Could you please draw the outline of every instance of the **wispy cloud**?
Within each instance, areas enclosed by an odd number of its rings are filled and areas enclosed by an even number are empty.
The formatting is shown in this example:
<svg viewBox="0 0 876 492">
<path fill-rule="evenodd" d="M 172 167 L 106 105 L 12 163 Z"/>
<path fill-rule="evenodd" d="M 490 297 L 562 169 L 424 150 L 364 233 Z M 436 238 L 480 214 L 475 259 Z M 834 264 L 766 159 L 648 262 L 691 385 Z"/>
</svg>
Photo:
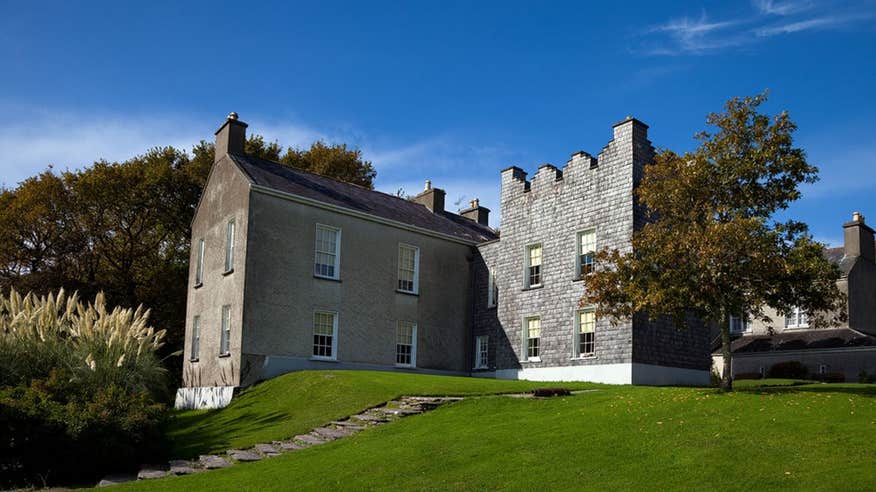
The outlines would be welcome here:
<svg viewBox="0 0 876 492">
<path fill-rule="evenodd" d="M 710 19 L 704 10 L 699 17 L 681 17 L 651 27 L 633 38 L 634 47 L 630 50 L 641 55 L 660 56 L 703 55 L 729 50 L 745 48 L 774 36 L 793 34 L 806 31 L 843 29 L 874 18 L 874 12 L 867 10 L 872 7 L 856 4 L 817 4 L 813 1 L 789 0 L 780 2 L 771 0 L 754 0 L 752 4 L 753 12 L 733 18 Z"/>
</svg>

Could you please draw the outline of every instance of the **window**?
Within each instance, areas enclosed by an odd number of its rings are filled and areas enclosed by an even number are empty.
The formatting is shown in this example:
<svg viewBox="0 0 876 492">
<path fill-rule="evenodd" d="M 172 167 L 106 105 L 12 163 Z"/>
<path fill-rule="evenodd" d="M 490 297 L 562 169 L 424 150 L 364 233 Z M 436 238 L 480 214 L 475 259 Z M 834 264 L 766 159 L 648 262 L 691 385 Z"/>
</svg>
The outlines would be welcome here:
<svg viewBox="0 0 876 492">
<path fill-rule="evenodd" d="M 527 318 L 524 321 L 524 350 L 527 360 L 536 361 L 540 360 L 539 344 L 540 338 L 540 318 L 536 316 Z"/>
<path fill-rule="evenodd" d="M 396 334 L 396 365 L 410 367 L 416 367 L 416 351 L 417 325 L 409 322 L 399 321 L 397 325 Z"/>
<path fill-rule="evenodd" d="M 819 365 L 819 374 L 821 374 L 822 375 L 827 373 L 828 366 L 823 364 Z"/>
<path fill-rule="evenodd" d="M 592 272 L 594 267 L 595 259 L 594 257 L 596 248 L 596 235 L 595 230 L 590 230 L 578 233 L 576 242 L 577 254 L 576 267 L 578 277 L 583 276 Z"/>
<path fill-rule="evenodd" d="M 542 281 L 542 273 L 541 269 L 542 263 L 542 246 L 539 244 L 527 246 L 526 257 L 525 285 L 527 288 L 541 285 Z"/>
<path fill-rule="evenodd" d="M 203 281 L 203 265 L 205 249 L 205 243 L 204 239 L 199 239 L 197 245 L 196 271 L 195 274 L 195 285 L 198 286 L 202 285 Z"/>
<path fill-rule="evenodd" d="M 808 315 L 806 312 L 797 307 L 792 307 L 785 316 L 785 328 L 793 329 L 796 328 L 805 328 L 809 326 Z"/>
<path fill-rule="evenodd" d="M 745 316 L 732 316 L 732 314 L 729 318 L 729 329 L 731 333 L 745 333 L 749 332 L 751 328 L 750 320 L 747 315 Z"/>
<path fill-rule="evenodd" d="M 194 316 L 192 323 L 192 334 L 191 343 L 190 360 L 194 361 L 199 359 L 199 350 L 200 328 L 200 316 Z"/>
<path fill-rule="evenodd" d="M 319 311 L 314 313 L 313 334 L 313 357 L 318 358 L 336 360 L 338 318 L 337 313 L 329 312 L 321 312 Z"/>
<path fill-rule="evenodd" d="M 419 248 L 410 245 L 400 244 L 398 258 L 398 290 L 403 292 L 412 293 L 418 293 Z"/>
<path fill-rule="evenodd" d="M 592 308 L 577 312 L 577 344 L 576 342 L 577 357 L 584 357 L 593 356 L 595 351 L 595 331 L 596 321 L 595 312 Z"/>
<path fill-rule="evenodd" d="M 315 261 L 314 274 L 317 276 L 334 279 L 339 279 L 340 229 L 328 226 L 317 224 L 316 229 Z"/>
<path fill-rule="evenodd" d="M 233 218 L 227 223 L 226 236 L 225 263 L 225 273 L 233 271 L 234 260 L 235 226 L 235 222 Z"/>
<path fill-rule="evenodd" d="M 484 369 L 488 367 L 489 341 L 489 337 L 485 335 L 476 337 L 475 352 L 475 369 Z"/>
<path fill-rule="evenodd" d="M 491 268 L 489 269 L 488 290 L 488 298 L 487 307 L 493 307 L 497 306 L 498 294 L 498 287 L 496 282 L 496 278 L 495 269 Z"/>
<path fill-rule="evenodd" d="M 231 319 L 230 321 L 231 313 L 231 305 L 226 305 L 222 307 L 221 329 L 220 344 L 220 355 L 228 355 L 230 352 L 230 345 Z"/>
</svg>

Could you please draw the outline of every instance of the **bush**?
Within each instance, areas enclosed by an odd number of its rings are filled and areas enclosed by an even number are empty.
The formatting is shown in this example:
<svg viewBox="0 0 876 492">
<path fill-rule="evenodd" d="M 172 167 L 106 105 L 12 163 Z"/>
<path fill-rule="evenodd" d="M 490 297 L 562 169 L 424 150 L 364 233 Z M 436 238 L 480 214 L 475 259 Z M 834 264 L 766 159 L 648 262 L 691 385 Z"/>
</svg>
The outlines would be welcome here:
<svg viewBox="0 0 876 492">
<path fill-rule="evenodd" d="M 827 383 L 838 383 L 845 382 L 846 378 L 844 373 L 830 372 L 832 373 L 816 374 L 812 374 L 811 379 Z"/>
<path fill-rule="evenodd" d="M 164 400 L 168 391 L 166 372 L 154 353 L 162 344 L 164 333 L 147 326 L 148 312 L 141 309 L 107 309 L 102 295 L 98 295 L 93 304 L 81 304 L 76 295 L 67 297 L 63 291 L 40 298 L 29 294 L 23 297 L 13 290 L 8 297 L 0 298 L 0 390 L 0 487 L 62 483 L 84 483 L 106 473 L 128 469 L 162 454 L 161 424 L 166 414 Z"/>
<path fill-rule="evenodd" d="M 858 382 L 864 384 L 869 384 L 876 383 L 876 372 L 872 373 L 873 374 L 868 374 L 866 370 L 862 369 L 859 374 L 858 378 Z"/>
<path fill-rule="evenodd" d="M 568 389 L 564 388 L 537 388 L 532 390 L 531 389 L 531 394 L 536 397 L 545 397 L 564 396 L 568 396 L 572 394 Z"/>
<path fill-rule="evenodd" d="M 735 380 L 753 380 L 762 379 L 762 375 L 758 372 L 751 372 L 747 373 L 739 373 L 733 376 Z"/>
<path fill-rule="evenodd" d="M 768 378 L 795 379 L 804 379 L 808 376 L 808 371 L 802 363 L 798 361 L 788 361 L 775 364 L 768 370 Z"/>
</svg>

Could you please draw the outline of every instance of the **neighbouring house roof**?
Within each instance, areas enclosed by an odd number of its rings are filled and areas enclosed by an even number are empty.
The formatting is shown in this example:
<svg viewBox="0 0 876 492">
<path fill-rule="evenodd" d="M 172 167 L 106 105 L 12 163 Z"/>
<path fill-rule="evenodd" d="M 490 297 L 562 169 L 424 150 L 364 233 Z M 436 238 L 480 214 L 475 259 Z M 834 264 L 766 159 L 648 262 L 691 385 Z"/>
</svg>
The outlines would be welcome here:
<svg viewBox="0 0 876 492">
<path fill-rule="evenodd" d="M 292 168 L 275 162 L 246 155 L 229 154 L 229 156 L 254 184 L 301 197 L 395 221 L 475 243 L 498 239 L 498 234 L 490 228 L 450 212 L 433 213 L 423 205 L 395 196 L 363 187 Z"/>
<path fill-rule="evenodd" d="M 835 247 L 833 248 L 825 248 L 824 255 L 827 260 L 837 265 L 840 269 L 844 277 L 847 276 L 851 270 L 858 258 L 845 256 L 844 247 Z"/>
<path fill-rule="evenodd" d="M 784 332 L 773 335 L 763 335 L 743 336 L 731 342 L 731 349 L 733 353 L 773 352 L 780 351 L 871 346 L 876 346 L 876 337 L 847 328 L 833 328 L 831 329 L 818 329 Z M 720 355 L 720 347 L 713 352 Z"/>
</svg>

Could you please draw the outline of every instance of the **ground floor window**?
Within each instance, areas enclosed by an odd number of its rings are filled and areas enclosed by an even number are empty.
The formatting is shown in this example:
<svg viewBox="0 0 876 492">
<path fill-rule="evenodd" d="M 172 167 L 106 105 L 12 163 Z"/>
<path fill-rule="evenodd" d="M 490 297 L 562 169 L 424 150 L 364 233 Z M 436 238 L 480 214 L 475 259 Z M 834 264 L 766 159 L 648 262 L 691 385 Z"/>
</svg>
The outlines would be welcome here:
<svg viewBox="0 0 876 492">
<path fill-rule="evenodd" d="M 475 369 L 483 369 L 488 367 L 488 345 L 489 337 L 485 335 L 476 337 L 475 356 Z"/>
<path fill-rule="evenodd" d="M 524 320 L 524 348 L 527 360 L 539 360 L 540 354 L 540 317 L 535 316 L 533 317 L 529 317 Z"/>
<path fill-rule="evenodd" d="M 220 343 L 220 355 L 228 355 L 230 352 L 231 318 L 231 305 L 226 305 L 222 307 L 222 308 Z"/>
<path fill-rule="evenodd" d="M 417 325 L 411 322 L 399 321 L 396 330 L 396 364 L 401 366 L 414 367 L 416 364 L 416 339 Z"/>
<path fill-rule="evenodd" d="M 314 315 L 313 332 L 313 356 L 317 358 L 332 359 L 336 359 L 338 319 L 337 313 L 317 311 Z"/>
<path fill-rule="evenodd" d="M 192 323 L 192 332 L 191 343 L 190 360 L 197 360 L 199 357 L 200 333 L 200 316 L 194 316 Z"/>
<path fill-rule="evenodd" d="M 594 355 L 595 351 L 595 328 L 596 322 L 595 311 L 592 309 L 587 309 L 578 312 L 577 319 L 577 341 L 576 348 L 578 357 L 586 357 Z"/>
</svg>

